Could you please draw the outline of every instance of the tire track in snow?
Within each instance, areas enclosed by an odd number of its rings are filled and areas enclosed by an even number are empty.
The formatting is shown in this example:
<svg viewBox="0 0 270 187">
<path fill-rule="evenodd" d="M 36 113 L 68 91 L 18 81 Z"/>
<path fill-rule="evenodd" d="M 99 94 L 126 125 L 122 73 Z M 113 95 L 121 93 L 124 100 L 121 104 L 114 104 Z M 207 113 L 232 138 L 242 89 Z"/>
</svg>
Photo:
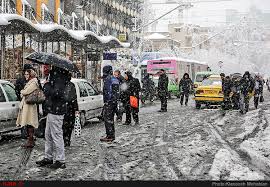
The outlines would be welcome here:
<svg viewBox="0 0 270 187">
<path fill-rule="evenodd" d="M 212 133 L 220 143 L 222 147 L 228 150 L 231 154 L 237 158 L 242 161 L 243 166 L 245 166 L 259 173 L 264 175 L 265 176 L 270 177 L 269 174 L 266 173 L 259 168 L 255 165 L 252 163 L 251 163 L 249 159 L 247 159 L 246 155 L 241 151 L 236 148 L 235 148 L 228 142 L 224 136 L 220 131 L 215 125 L 213 125 L 215 122 L 215 120 L 210 120 L 207 124 L 209 128 Z"/>
</svg>

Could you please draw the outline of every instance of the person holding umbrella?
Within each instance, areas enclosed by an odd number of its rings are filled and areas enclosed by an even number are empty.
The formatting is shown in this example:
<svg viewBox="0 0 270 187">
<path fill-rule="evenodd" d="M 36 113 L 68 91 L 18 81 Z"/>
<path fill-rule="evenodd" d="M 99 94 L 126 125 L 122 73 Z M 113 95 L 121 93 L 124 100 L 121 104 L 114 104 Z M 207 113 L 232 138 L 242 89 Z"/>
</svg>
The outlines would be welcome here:
<svg viewBox="0 0 270 187">
<path fill-rule="evenodd" d="M 43 107 L 43 113 L 47 114 L 45 134 L 45 155 L 44 159 L 36 162 L 37 165 L 41 166 L 49 166 L 54 169 L 62 168 L 66 168 L 65 161 L 65 155 L 63 133 L 63 127 L 64 115 L 67 114 L 67 105 L 71 98 L 70 90 L 72 89 L 67 89 L 67 85 L 70 81 L 69 74 L 70 70 L 72 72 L 79 73 L 77 66 L 69 60 L 64 58 L 59 55 L 53 53 L 35 52 L 27 56 L 26 59 L 40 64 L 53 65 L 49 75 L 49 80 L 44 85 L 43 90 L 46 98 Z"/>
<path fill-rule="evenodd" d="M 60 168 L 66 168 L 65 161 L 65 156 L 63 135 L 63 131 L 62 126 L 63 126 L 64 116 L 67 112 L 67 104 L 66 95 L 65 91 L 68 80 L 68 72 L 60 68 L 53 66 L 50 74 L 49 81 L 45 83 L 43 88 L 46 99 L 44 105 L 44 109 L 47 116 L 46 122 L 45 137 L 45 159 L 36 162 L 37 165 L 42 166 L 50 165 L 50 167 L 55 169 Z M 54 147 L 55 149 L 55 161 L 53 164 L 53 157 Z"/>
</svg>

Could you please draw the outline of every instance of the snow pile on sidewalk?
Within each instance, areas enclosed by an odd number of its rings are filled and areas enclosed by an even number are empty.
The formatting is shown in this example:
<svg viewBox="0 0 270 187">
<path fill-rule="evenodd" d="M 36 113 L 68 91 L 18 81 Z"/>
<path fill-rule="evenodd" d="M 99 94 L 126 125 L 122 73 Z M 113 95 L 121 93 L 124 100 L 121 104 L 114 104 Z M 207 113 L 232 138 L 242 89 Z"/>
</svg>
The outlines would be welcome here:
<svg viewBox="0 0 270 187">
<path fill-rule="evenodd" d="M 209 174 L 212 178 L 212 180 L 264 180 L 264 177 L 258 173 L 254 171 L 252 171 L 247 167 L 241 164 L 240 158 L 238 158 L 238 156 L 232 154 L 229 150 L 225 149 L 220 149 L 215 156 L 215 158 L 210 171 L 209 170 Z"/>
<path fill-rule="evenodd" d="M 245 141 L 240 145 L 240 150 L 241 150 L 246 153 L 250 156 L 252 162 L 263 170 L 269 172 L 270 166 L 270 158 L 269 160 L 270 152 L 270 146 L 269 148 L 270 142 L 270 125 L 263 130 L 262 128 L 256 135 L 256 136 Z M 270 119 L 270 110 L 267 110 L 265 115 L 268 122 Z"/>
<path fill-rule="evenodd" d="M 243 139 L 247 136 L 254 132 L 254 131 L 259 124 L 260 126 L 260 123 L 259 110 L 253 110 L 255 111 L 251 111 L 247 113 L 245 117 L 245 122 L 240 126 L 244 128 L 244 132 L 240 134 L 237 135 L 237 138 L 239 138 Z"/>
</svg>

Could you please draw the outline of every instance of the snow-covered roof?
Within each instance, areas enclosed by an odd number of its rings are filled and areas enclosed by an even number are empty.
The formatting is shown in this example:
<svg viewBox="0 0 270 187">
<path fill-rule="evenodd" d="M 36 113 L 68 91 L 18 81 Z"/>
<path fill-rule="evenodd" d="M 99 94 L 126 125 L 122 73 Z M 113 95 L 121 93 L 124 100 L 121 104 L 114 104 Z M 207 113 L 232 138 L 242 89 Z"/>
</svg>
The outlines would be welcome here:
<svg viewBox="0 0 270 187">
<path fill-rule="evenodd" d="M 64 25 L 59 25 L 55 23 L 53 24 L 35 24 L 26 18 L 16 14 L 0 14 L 0 28 L 11 32 L 19 32 L 23 30 L 24 28 L 27 32 L 40 33 L 44 34 L 41 36 L 49 41 L 56 41 L 73 40 L 82 42 L 86 42 L 89 44 L 98 44 L 105 45 L 128 48 L 131 45 L 128 43 L 123 43 L 119 41 L 116 37 L 110 36 L 99 36 L 94 33 L 90 31 L 80 30 L 70 30 L 63 26 Z"/>
<path fill-rule="evenodd" d="M 169 39 L 167 37 L 161 34 L 157 33 L 154 33 L 148 36 L 146 36 L 143 38 L 150 40 L 158 40 Z"/>
</svg>

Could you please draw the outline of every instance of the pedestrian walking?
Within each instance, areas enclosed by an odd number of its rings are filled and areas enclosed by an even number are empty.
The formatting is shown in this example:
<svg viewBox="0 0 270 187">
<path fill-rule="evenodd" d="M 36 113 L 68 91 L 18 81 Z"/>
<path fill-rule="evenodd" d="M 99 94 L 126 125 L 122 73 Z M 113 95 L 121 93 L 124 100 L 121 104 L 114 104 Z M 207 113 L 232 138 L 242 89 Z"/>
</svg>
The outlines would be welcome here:
<svg viewBox="0 0 270 187">
<path fill-rule="evenodd" d="M 115 140 L 115 133 L 114 120 L 114 116 L 117 112 L 117 106 L 119 99 L 119 94 L 120 96 L 119 89 L 119 81 L 117 78 L 113 76 L 113 71 L 112 66 L 108 65 L 103 67 L 103 84 L 104 82 L 103 89 L 103 98 L 104 102 L 103 113 L 104 120 L 106 132 L 106 137 L 101 138 L 100 141 L 105 142 L 111 142 Z"/>
<path fill-rule="evenodd" d="M 67 87 L 68 93 L 71 94 L 67 97 L 71 97 L 67 100 L 69 100 L 67 103 L 67 112 L 64 116 L 63 132 L 64 146 L 66 147 L 70 146 L 71 142 L 71 137 L 73 129 L 74 129 L 75 119 L 76 114 L 79 114 L 79 110 L 78 106 L 76 90 L 74 83 L 71 82 L 71 78 L 72 76 L 70 72 L 68 76 Z"/>
<path fill-rule="evenodd" d="M 69 82 L 69 75 L 68 77 L 69 72 L 60 68 L 53 66 L 51 70 L 50 69 L 49 81 L 45 83 L 43 88 L 46 99 L 44 103 L 44 113 L 47 114 L 46 120 L 45 139 L 45 154 L 44 159 L 36 162 L 36 164 L 42 167 L 47 165 L 51 168 L 55 169 L 62 168 L 62 169 L 66 168 L 65 159 L 65 154 L 63 134 L 63 127 L 64 115 L 67 114 L 67 104 L 69 101 L 69 93 L 67 93 L 67 82 Z"/>
<path fill-rule="evenodd" d="M 127 88 L 124 94 L 125 96 L 124 102 L 126 115 L 126 120 L 124 124 L 125 125 L 130 125 L 131 123 L 131 113 L 136 126 L 137 125 L 139 124 L 139 97 L 141 89 L 140 83 L 138 79 L 133 77 L 131 72 L 130 71 L 126 71 L 125 74 L 126 86 Z M 135 107 L 131 105 L 131 98 L 134 98 L 136 101 L 137 99 L 137 106 Z"/>
<path fill-rule="evenodd" d="M 117 114 L 117 122 L 122 122 L 122 118 L 124 111 L 123 96 L 124 98 L 123 94 L 123 90 L 124 91 L 122 86 L 125 81 L 124 76 L 122 76 L 120 70 L 115 70 L 114 73 L 114 77 L 116 77 L 118 79 L 119 83 L 119 99 L 117 109 L 116 116 Z"/>
<path fill-rule="evenodd" d="M 249 94 L 251 94 L 253 92 L 254 88 L 254 81 L 249 72 L 247 71 L 246 71 L 240 81 L 240 111 L 241 113 L 245 113 L 248 112 L 249 108 Z"/>
<path fill-rule="evenodd" d="M 232 87 L 232 82 L 229 76 L 225 76 L 225 79 L 224 77 L 222 86 L 223 98 L 223 108 L 224 110 L 228 110 L 231 109 L 231 100 L 230 96 Z"/>
<path fill-rule="evenodd" d="M 145 103 L 145 102 L 149 97 L 150 102 L 153 102 L 154 100 L 155 88 L 155 84 L 151 78 L 150 79 L 150 74 L 148 74 L 143 78 L 142 82 L 143 86 L 142 84 L 142 94 L 141 101 L 144 105 Z"/>
<path fill-rule="evenodd" d="M 161 110 L 160 108 L 159 112 L 167 112 L 167 103 L 168 89 L 168 85 L 169 81 L 165 71 L 164 69 L 161 69 L 159 73 L 160 77 L 159 75 L 158 86 L 158 95 L 160 99 L 161 103 Z"/>
<path fill-rule="evenodd" d="M 232 80 L 232 90 L 231 88 L 232 94 L 231 98 L 233 109 L 235 110 L 239 110 L 240 108 L 240 79 L 236 77 L 233 77 Z"/>
<path fill-rule="evenodd" d="M 261 75 L 256 74 L 254 78 L 254 84 L 255 82 L 254 87 L 254 105 L 257 110 L 259 102 L 259 101 L 262 96 L 263 92 L 263 82 L 260 76 Z"/>
<path fill-rule="evenodd" d="M 267 78 L 266 83 L 268 91 L 270 92 L 270 83 L 269 78 Z"/>
<path fill-rule="evenodd" d="M 190 78 L 188 73 L 186 73 L 182 76 L 184 77 L 180 80 L 179 86 L 180 94 L 180 103 L 182 107 L 183 104 L 184 98 L 185 96 L 185 104 L 187 107 L 190 92 L 193 87 L 193 83 L 191 79 Z"/>
<path fill-rule="evenodd" d="M 16 124 L 19 127 L 26 127 L 28 138 L 27 144 L 23 145 L 23 146 L 27 148 L 33 148 L 35 144 L 34 141 L 34 129 L 38 129 L 38 112 L 37 105 L 35 104 L 27 104 L 25 100 L 26 96 L 32 93 L 37 89 L 39 89 L 39 85 L 40 86 L 36 77 L 37 75 L 35 71 L 30 69 L 27 69 L 24 75 L 27 82 L 23 89 L 20 92 L 21 101 L 19 105 L 19 111 L 17 119 Z"/>
</svg>

